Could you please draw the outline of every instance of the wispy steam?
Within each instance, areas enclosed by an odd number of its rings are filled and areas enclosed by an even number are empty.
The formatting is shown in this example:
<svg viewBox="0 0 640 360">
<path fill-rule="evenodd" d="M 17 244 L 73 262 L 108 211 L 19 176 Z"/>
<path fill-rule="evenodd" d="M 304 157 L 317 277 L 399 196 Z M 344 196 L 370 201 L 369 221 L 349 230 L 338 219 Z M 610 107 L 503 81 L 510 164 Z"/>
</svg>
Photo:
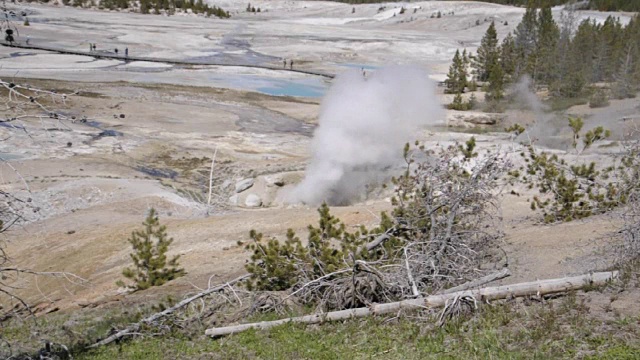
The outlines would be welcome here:
<svg viewBox="0 0 640 360">
<path fill-rule="evenodd" d="M 368 185 L 373 184 L 387 177 L 390 169 L 400 162 L 404 144 L 416 139 L 418 130 L 421 126 L 440 122 L 444 112 L 435 95 L 435 87 L 423 70 L 412 67 L 382 67 L 365 79 L 360 71 L 350 71 L 338 76 L 322 103 L 319 124 L 312 142 L 312 158 L 303 181 L 293 190 L 289 197 L 290 202 L 302 202 L 314 205 L 324 201 L 334 205 L 347 204 L 364 196 Z"/>
<path fill-rule="evenodd" d="M 536 144 L 549 147 L 565 147 L 569 143 L 568 137 L 562 137 L 558 136 L 562 128 L 566 123 L 557 121 L 557 115 L 552 112 L 538 97 L 531 89 L 531 79 L 525 75 L 516 83 L 512 86 L 511 91 L 514 101 L 524 107 L 529 109 L 532 113 L 534 117 L 534 122 L 527 127 L 527 132 L 520 137 L 526 136 L 533 140 Z M 511 123 L 519 123 L 520 119 L 511 119 Z"/>
</svg>

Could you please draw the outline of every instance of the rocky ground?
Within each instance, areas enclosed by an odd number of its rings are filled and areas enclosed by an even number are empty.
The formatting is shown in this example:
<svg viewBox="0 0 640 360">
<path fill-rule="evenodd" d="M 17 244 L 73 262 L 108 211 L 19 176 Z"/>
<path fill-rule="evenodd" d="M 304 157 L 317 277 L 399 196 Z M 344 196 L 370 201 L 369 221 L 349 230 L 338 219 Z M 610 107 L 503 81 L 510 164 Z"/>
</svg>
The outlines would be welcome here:
<svg viewBox="0 0 640 360">
<path fill-rule="evenodd" d="M 315 208 L 282 202 L 282 195 L 302 178 L 309 156 L 309 146 L 320 109 L 321 95 L 331 83 L 312 76 L 247 68 L 227 67 L 188 67 L 106 60 L 0 47 L 0 77 L 62 92 L 80 90 L 66 105 L 56 105 L 64 112 L 90 121 L 73 123 L 61 130 L 55 123 L 27 124 L 28 132 L 0 126 L 1 187 L 32 198 L 39 211 L 28 215 L 29 222 L 13 228 L 7 235 L 7 251 L 16 265 L 40 271 L 68 271 L 89 280 L 78 285 L 61 278 L 23 276 L 18 281 L 22 294 L 45 309 L 86 307 L 135 301 L 168 293 L 182 293 L 239 275 L 249 254 L 237 242 L 247 240 L 250 228 L 272 235 L 282 235 L 289 227 L 301 232 L 317 219 Z M 245 3 L 229 0 L 215 4 L 233 12 L 230 21 L 192 16 L 158 16 L 25 4 L 17 6 L 28 10 L 31 27 L 20 27 L 21 36 L 30 35 L 30 42 L 81 50 L 96 42 L 100 51 L 127 47 L 138 55 L 181 59 L 200 58 L 252 61 L 257 64 L 280 65 L 283 58 L 294 59 L 299 67 L 336 73 L 352 67 L 371 70 L 389 63 L 413 63 L 430 70 L 432 78 L 442 80 L 456 47 L 474 50 L 492 19 L 500 22 L 499 36 L 514 29 L 524 9 L 480 3 L 452 2 L 397 3 L 353 6 L 326 2 L 266 1 L 251 3 L 263 11 L 259 14 L 244 13 Z M 504 244 L 514 276 L 503 281 L 512 282 L 582 273 L 606 267 L 612 259 L 605 255 L 610 233 L 620 224 L 607 216 L 557 225 L 539 225 L 529 207 L 526 190 L 518 189 L 523 196 L 504 195 L 502 210 L 507 237 Z M 188 275 L 161 288 L 125 298 L 115 283 L 129 262 L 127 236 L 141 224 L 149 207 L 155 207 L 175 240 L 171 252 L 179 255 Z M 421 130 L 415 137 L 430 144 L 467 140 L 471 134 L 462 130 L 451 131 L 445 125 L 471 127 L 481 147 L 513 147 L 508 134 L 498 132 L 504 123 L 535 119 L 540 115 L 525 107 L 500 116 L 449 112 L 440 127 Z M 387 194 L 381 192 L 360 203 L 331 210 L 351 226 L 374 224 L 380 211 L 391 209 Z M 584 106 L 573 107 L 566 112 L 586 116 L 587 125 L 603 124 L 616 128 L 621 119 L 638 116 L 637 101 L 613 101 L 611 107 L 597 111 Z M 212 202 L 208 201 L 211 165 L 214 158 Z M 615 148 L 594 149 L 587 157 L 597 157 Z M 558 129 L 565 114 L 554 114 L 552 120 Z M 602 13 L 583 12 L 579 16 L 604 18 Z M 430 17 L 439 10 L 446 16 L 439 19 Z M 477 121 L 497 124 L 478 128 Z M 440 102 L 447 103 L 450 98 L 440 93 Z M 274 96 L 279 90 L 294 96 Z M 12 167 L 25 179 L 28 188 Z M 399 15 L 403 5 L 409 10 Z"/>
</svg>

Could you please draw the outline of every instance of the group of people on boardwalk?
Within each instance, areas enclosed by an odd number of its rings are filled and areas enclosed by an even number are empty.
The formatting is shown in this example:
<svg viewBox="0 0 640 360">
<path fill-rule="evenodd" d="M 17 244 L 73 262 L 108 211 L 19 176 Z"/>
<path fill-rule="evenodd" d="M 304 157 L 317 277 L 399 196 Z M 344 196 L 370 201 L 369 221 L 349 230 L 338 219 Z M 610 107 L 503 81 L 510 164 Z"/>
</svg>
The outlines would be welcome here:
<svg viewBox="0 0 640 360">
<path fill-rule="evenodd" d="M 294 61 L 292 60 L 293 59 L 289 60 L 290 69 L 294 69 L 293 68 Z M 283 68 L 287 69 L 286 68 L 287 64 L 287 59 L 283 59 Z"/>
<path fill-rule="evenodd" d="M 89 51 L 91 52 L 95 52 L 97 47 L 95 43 L 89 43 Z M 128 57 L 129 51 L 127 46 L 124 53 L 125 57 Z M 119 51 L 118 48 L 115 48 L 114 51 L 115 55 L 118 55 Z"/>
</svg>

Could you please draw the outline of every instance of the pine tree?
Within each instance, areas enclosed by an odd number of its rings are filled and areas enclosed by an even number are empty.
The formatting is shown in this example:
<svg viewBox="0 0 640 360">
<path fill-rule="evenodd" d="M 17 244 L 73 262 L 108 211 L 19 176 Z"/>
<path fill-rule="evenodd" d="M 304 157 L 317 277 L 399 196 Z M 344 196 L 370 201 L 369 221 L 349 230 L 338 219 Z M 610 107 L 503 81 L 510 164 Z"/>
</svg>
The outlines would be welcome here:
<svg viewBox="0 0 640 360">
<path fill-rule="evenodd" d="M 636 96 L 633 84 L 633 73 L 634 67 L 632 54 L 634 49 L 634 44 L 629 44 L 626 55 L 622 59 L 620 68 L 617 75 L 616 73 L 615 83 L 612 88 L 613 94 L 617 99 L 633 98 Z"/>
<path fill-rule="evenodd" d="M 459 93 L 463 92 L 466 85 L 466 72 L 463 58 L 457 49 L 449 69 L 449 72 L 445 81 L 446 87 L 445 93 Z"/>
<path fill-rule="evenodd" d="M 496 102 L 502 100 L 504 97 L 504 74 L 501 66 L 497 62 L 490 70 L 490 77 L 488 80 L 487 91 L 485 95 L 485 100 L 488 102 Z"/>
<path fill-rule="evenodd" d="M 500 63 L 504 72 L 507 81 L 512 81 L 516 70 L 517 62 L 517 56 L 514 37 L 509 33 L 504 39 L 500 48 Z"/>
<path fill-rule="evenodd" d="M 461 93 L 457 93 L 454 98 L 452 102 L 452 103 L 447 106 L 449 109 L 461 111 L 467 110 L 466 105 L 463 100 Z"/>
<path fill-rule="evenodd" d="M 538 24 L 536 50 L 536 65 L 532 74 L 536 81 L 547 84 L 551 82 L 557 63 L 555 58 L 557 54 L 557 47 L 560 35 L 559 29 L 553 18 L 552 12 L 550 7 L 545 7 L 540 10 L 537 25 Z"/>
<path fill-rule="evenodd" d="M 602 43 L 606 49 L 605 57 L 602 68 L 603 79 L 609 81 L 615 79 L 616 73 L 621 64 L 620 59 L 624 58 L 626 54 L 626 46 L 627 44 L 622 26 L 618 18 L 608 16 L 601 28 L 600 34 Z"/>
<path fill-rule="evenodd" d="M 468 84 L 468 69 L 470 61 L 467 52 L 464 48 L 462 55 L 460 64 L 457 75 L 457 81 L 459 88 L 460 92 L 463 93 Z"/>
<path fill-rule="evenodd" d="M 525 73 L 531 74 L 536 62 L 535 55 L 538 36 L 537 36 L 538 26 L 537 11 L 532 2 L 530 1 L 521 21 L 516 28 L 515 33 L 515 43 L 518 56 L 518 66 L 516 70 L 516 78 Z"/>
<path fill-rule="evenodd" d="M 160 225 L 156 211 L 152 208 L 143 224 L 146 229 L 134 231 L 128 240 L 134 251 L 130 256 L 134 264 L 133 268 L 127 268 L 123 270 L 123 274 L 127 279 L 131 279 L 135 282 L 134 286 L 136 290 L 143 290 L 153 286 L 160 286 L 169 281 L 186 274 L 185 270 L 178 267 L 178 262 L 179 256 L 175 256 L 168 262 L 166 254 L 174 239 L 167 237 L 166 227 Z M 125 285 L 121 281 L 118 285 Z"/>
<path fill-rule="evenodd" d="M 473 65 L 475 70 L 477 79 L 480 81 L 486 81 L 490 75 L 490 69 L 493 68 L 494 64 L 498 62 L 499 52 L 497 34 L 494 21 L 492 22 L 486 32 L 481 41 L 481 45 L 478 49 Z"/>
<path fill-rule="evenodd" d="M 564 85 L 572 72 L 575 72 L 575 68 L 572 62 L 574 57 L 571 54 L 571 44 L 577 19 L 574 8 L 569 6 L 568 10 L 561 13 L 560 27 L 559 29 L 560 33 L 555 58 L 556 65 L 553 77 L 555 78 L 549 85 L 555 95 L 559 95 L 557 90 Z"/>
</svg>

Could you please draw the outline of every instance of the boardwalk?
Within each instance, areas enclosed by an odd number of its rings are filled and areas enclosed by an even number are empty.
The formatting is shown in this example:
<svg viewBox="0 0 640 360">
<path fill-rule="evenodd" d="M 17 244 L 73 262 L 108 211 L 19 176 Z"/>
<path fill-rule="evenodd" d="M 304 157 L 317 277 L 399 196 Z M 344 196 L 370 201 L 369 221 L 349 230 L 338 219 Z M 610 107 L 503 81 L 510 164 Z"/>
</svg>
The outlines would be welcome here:
<svg viewBox="0 0 640 360">
<path fill-rule="evenodd" d="M 230 63 L 212 62 L 204 60 L 190 60 L 168 59 L 147 57 L 135 56 L 127 56 L 105 52 L 92 52 L 73 50 L 40 45 L 30 45 L 14 43 L 10 45 L 3 42 L 3 46 L 23 49 L 40 50 L 54 52 L 62 54 L 89 56 L 98 59 L 114 59 L 124 61 L 139 61 L 180 65 L 205 65 L 242 67 L 266 69 L 276 71 L 283 71 L 292 72 L 329 78 L 334 78 L 335 74 L 326 73 L 317 71 L 300 69 L 293 69 L 274 66 L 258 65 L 235 63 Z"/>
</svg>

